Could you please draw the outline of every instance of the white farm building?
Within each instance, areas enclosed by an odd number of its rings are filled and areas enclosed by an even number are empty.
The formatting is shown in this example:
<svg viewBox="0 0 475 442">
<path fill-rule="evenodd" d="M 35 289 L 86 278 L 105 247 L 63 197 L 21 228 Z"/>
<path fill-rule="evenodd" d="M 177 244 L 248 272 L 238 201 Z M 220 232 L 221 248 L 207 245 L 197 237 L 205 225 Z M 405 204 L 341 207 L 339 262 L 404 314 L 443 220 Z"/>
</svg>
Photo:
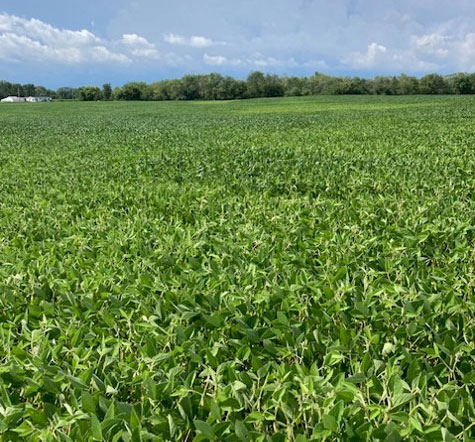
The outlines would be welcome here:
<svg viewBox="0 0 475 442">
<path fill-rule="evenodd" d="M 53 100 L 49 97 L 27 97 L 26 100 L 26 102 L 49 102 Z"/>
<path fill-rule="evenodd" d="M 53 100 L 49 97 L 26 97 L 10 96 L 1 100 L 2 103 L 14 103 L 27 102 L 31 103 L 44 102 L 49 102 Z"/>
<path fill-rule="evenodd" d="M 26 102 L 26 98 L 22 97 L 13 96 L 9 96 L 1 100 L 1 102 L 9 103 L 13 103 Z"/>
</svg>

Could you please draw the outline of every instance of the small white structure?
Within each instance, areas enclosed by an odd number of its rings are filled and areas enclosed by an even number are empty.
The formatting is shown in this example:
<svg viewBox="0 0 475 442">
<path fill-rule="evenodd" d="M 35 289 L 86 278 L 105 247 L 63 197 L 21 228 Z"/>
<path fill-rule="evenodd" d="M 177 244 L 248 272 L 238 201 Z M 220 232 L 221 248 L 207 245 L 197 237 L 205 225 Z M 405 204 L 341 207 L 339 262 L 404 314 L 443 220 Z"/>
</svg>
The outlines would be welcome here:
<svg viewBox="0 0 475 442">
<path fill-rule="evenodd" d="M 49 102 L 53 100 L 49 97 L 27 97 L 26 100 L 26 102 L 36 103 L 41 102 Z"/>
<path fill-rule="evenodd" d="M 1 100 L 2 103 L 14 103 L 27 102 L 31 103 L 46 102 L 51 102 L 53 98 L 47 97 L 26 97 L 10 96 Z"/>
<path fill-rule="evenodd" d="M 9 96 L 1 100 L 1 102 L 8 103 L 13 103 L 26 102 L 26 98 L 22 97 L 13 96 Z"/>
</svg>

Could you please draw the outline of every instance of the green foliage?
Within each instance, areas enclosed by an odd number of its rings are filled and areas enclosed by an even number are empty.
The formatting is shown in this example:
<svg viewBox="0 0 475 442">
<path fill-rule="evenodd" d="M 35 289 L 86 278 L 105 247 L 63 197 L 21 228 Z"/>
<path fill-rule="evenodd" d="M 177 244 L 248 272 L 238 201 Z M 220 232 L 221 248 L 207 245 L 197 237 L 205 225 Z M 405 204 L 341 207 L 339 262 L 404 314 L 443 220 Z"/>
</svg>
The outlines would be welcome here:
<svg viewBox="0 0 475 442">
<path fill-rule="evenodd" d="M 64 100 L 69 99 L 73 99 L 74 97 L 75 91 L 73 88 L 69 87 L 61 87 L 63 88 L 59 88 L 56 92 L 56 98 Z"/>
<path fill-rule="evenodd" d="M 112 97 L 112 88 L 110 84 L 111 83 L 105 83 L 102 88 L 102 98 L 105 100 L 110 100 Z"/>
<path fill-rule="evenodd" d="M 475 102 L 469 97 L 428 97 L 331 97 L 203 103 L 53 103 L 49 106 L 0 106 L 0 155 L 2 167 L 0 186 L 0 439 L 38 441 L 298 441 L 465 441 L 474 440 L 474 408 L 475 154 Z"/>
<path fill-rule="evenodd" d="M 56 92 L 45 88 L 41 86 L 36 86 L 33 84 L 23 84 L 13 83 L 6 81 L 0 81 L 0 100 L 8 96 L 16 96 L 18 95 L 23 97 L 34 96 L 48 96 L 54 98 L 56 97 Z"/>
<path fill-rule="evenodd" d="M 102 90 L 97 87 L 91 86 L 80 87 L 76 92 L 76 97 L 81 101 L 96 101 L 101 99 L 101 91 Z"/>
<path fill-rule="evenodd" d="M 190 100 L 228 100 L 248 98 L 323 95 L 405 95 L 424 94 L 428 95 L 441 94 L 475 94 L 475 74 L 460 73 L 446 76 L 431 74 L 425 76 L 420 79 L 403 74 L 397 76 L 378 76 L 372 79 L 365 79 L 357 77 L 335 77 L 319 73 L 318 72 L 309 77 L 291 77 L 266 74 L 257 71 L 250 73 L 246 81 L 214 73 L 203 75 L 185 75 L 182 79 L 164 80 L 148 84 L 144 82 L 131 82 L 112 90 L 110 83 L 103 84 L 102 90 L 93 86 L 79 88 L 61 87 L 56 92 L 31 84 L 23 85 L 0 81 L 0 99 L 10 95 L 33 96 L 48 96 L 64 100 L 77 98 L 82 101 L 113 100 L 143 101 Z"/>
<path fill-rule="evenodd" d="M 116 93 L 115 98 L 119 100 L 145 100 L 149 99 L 148 92 L 148 87 L 145 83 L 141 82 L 132 82 L 126 84 L 120 89 Z"/>
<path fill-rule="evenodd" d="M 421 78 L 419 86 L 419 91 L 424 94 L 445 94 L 449 92 L 449 86 L 445 79 L 441 75 L 435 74 L 429 74 Z"/>
</svg>

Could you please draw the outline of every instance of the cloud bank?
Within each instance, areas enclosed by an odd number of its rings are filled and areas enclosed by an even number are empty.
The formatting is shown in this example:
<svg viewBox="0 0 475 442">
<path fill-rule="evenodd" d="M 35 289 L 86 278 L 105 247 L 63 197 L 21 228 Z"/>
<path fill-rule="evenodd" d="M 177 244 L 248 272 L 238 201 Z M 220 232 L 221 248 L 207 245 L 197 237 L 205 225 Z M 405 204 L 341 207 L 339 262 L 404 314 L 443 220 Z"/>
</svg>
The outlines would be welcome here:
<svg viewBox="0 0 475 442">
<path fill-rule="evenodd" d="M 172 45 L 191 46 L 189 47 L 203 48 L 208 47 L 214 44 L 212 40 L 207 38 L 203 36 L 195 36 L 187 37 L 180 35 L 169 33 L 164 36 L 164 41 Z"/>
<path fill-rule="evenodd" d="M 159 59 L 159 53 L 153 44 L 137 34 L 123 34 L 122 38 L 117 40 L 107 40 L 99 38 L 92 32 L 85 29 L 76 31 L 67 29 L 60 29 L 36 19 L 27 19 L 3 13 L 0 16 L 0 58 L 5 61 L 22 62 L 52 62 L 62 64 L 103 63 L 129 63 L 138 58 Z"/>
<path fill-rule="evenodd" d="M 367 76 L 406 73 L 418 75 L 433 72 L 445 73 L 475 70 L 475 10 L 472 0 L 344 0 L 333 2 L 321 0 L 237 0 L 233 2 L 218 0 L 183 0 L 179 2 L 148 0 L 117 0 L 113 7 L 105 7 L 101 0 L 85 0 L 80 4 L 58 8 L 54 0 L 44 0 L 40 9 L 33 0 L 18 2 L 5 0 L 12 5 L 9 12 L 0 12 L 0 76 L 15 79 L 22 72 L 30 75 L 41 67 L 54 73 L 74 69 L 84 80 L 100 78 L 113 80 L 111 73 L 118 78 L 152 80 L 186 74 L 214 71 L 237 76 L 246 76 L 252 69 L 291 75 L 310 75 L 317 70 L 334 75 L 356 75 Z M 41 15 L 24 16 L 31 10 Z M 77 20 L 68 19 L 77 15 Z"/>
</svg>

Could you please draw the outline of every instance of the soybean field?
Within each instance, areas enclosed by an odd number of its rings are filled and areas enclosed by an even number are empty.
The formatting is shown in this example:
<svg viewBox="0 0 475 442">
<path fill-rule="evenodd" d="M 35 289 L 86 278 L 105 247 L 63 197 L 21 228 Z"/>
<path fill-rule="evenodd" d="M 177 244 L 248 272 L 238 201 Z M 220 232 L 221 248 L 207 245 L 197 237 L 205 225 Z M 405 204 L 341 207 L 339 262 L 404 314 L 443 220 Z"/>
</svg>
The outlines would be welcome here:
<svg viewBox="0 0 475 442">
<path fill-rule="evenodd" d="M 335 96 L 212 102 L 109 102 L 0 105 L 0 440 L 11 441 L 307 441 L 475 441 L 475 98 L 458 96 L 364 97 Z"/>
</svg>

